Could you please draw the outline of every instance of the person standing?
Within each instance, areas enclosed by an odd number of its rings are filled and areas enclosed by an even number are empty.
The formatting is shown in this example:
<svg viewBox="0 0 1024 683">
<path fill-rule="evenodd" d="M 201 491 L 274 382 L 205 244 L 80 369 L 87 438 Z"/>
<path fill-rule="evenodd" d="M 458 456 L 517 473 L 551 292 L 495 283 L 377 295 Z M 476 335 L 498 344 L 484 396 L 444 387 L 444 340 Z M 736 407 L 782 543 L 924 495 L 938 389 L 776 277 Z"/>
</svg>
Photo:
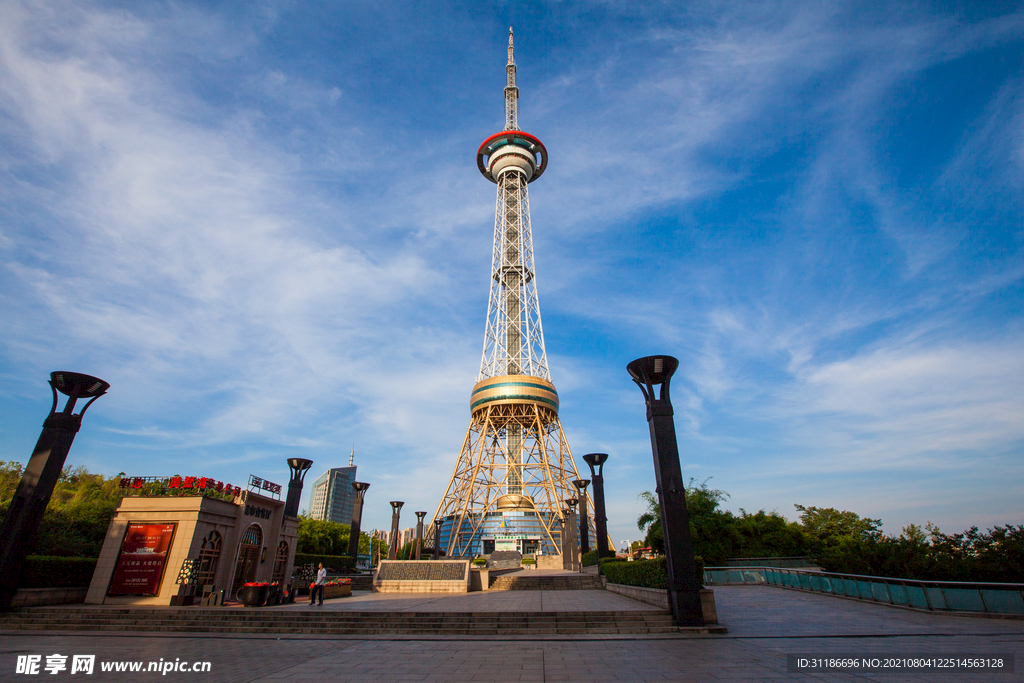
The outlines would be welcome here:
<svg viewBox="0 0 1024 683">
<path fill-rule="evenodd" d="M 324 585 L 326 578 L 326 570 L 321 562 L 320 562 L 315 583 L 310 593 L 311 597 L 310 606 L 317 602 L 317 595 L 319 595 L 319 599 L 318 606 L 322 606 L 324 597 Z"/>
</svg>

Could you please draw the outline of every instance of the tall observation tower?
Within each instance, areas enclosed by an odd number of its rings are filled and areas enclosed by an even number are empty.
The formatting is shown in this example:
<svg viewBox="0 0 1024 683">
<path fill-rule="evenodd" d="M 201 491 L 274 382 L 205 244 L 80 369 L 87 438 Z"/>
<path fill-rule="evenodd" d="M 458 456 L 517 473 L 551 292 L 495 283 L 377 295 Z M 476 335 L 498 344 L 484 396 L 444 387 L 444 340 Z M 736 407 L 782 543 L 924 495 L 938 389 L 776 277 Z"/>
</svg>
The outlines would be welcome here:
<svg viewBox="0 0 1024 683">
<path fill-rule="evenodd" d="M 561 553 L 561 514 L 566 500 L 579 496 L 571 480 L 580 479 L 558 417 L 559 399 L 549 374 L 536 287 L 528 192 L 528 184 L 540 178 L 549 163 L 545 147 L 538 138 L 518 129 L 516 71 L 511 28 L 509 34 L 504 130 L 485 139 L 477 151 L 477 165 L 482 175 L 497 186 L 490 294 L 480 372 L 470 398 L 471 419 L 454 472 L 434 518 L 443 520 L 440 532 L 441 549 L 450 557 L 510 550 L 548 555 Z"/>
</svg>

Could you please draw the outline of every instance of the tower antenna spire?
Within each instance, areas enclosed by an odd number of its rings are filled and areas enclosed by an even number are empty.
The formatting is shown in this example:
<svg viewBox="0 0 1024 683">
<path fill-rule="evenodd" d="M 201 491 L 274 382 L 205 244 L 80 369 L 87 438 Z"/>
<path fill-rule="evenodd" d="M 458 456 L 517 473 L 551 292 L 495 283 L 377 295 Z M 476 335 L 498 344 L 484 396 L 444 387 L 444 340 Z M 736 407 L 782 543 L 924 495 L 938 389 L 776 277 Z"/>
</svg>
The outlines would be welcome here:
<svg viewBox="0 0 1024 683">
<path fill-rule="evenodd" d="M 350 460 L 349 467 L 352 467 L 354 464 L 354 443 L 353 441 L 352 449 L 350 455 Z"/>
<path fill-rule="evenodd" d="M 518 130 L 517 113 L 517 103 L 519 92 L 516 83 L 516 66 L 514 56 L 513 33 L 512 26 L 509 30 L 508 55 L 508 60 L 506 68 L 507 76 L 507 84 L 505 90 L 506 114 L 506 121 L 505 130 Z"/>
</svg>

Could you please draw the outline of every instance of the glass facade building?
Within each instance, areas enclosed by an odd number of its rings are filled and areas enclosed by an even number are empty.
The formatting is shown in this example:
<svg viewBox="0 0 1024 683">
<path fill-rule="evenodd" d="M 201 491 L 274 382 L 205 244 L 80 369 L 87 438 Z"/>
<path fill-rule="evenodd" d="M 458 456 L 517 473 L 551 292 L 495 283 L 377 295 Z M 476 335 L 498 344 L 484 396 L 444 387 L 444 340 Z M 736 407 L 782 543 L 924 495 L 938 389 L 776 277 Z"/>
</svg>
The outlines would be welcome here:
<svg viewBox="0 0 1024 683">
<path fill-rule="evenodd" d="M 355 494 L 352 484 L 356 479 L 356 473 L 357 467 L 353 465 L 348 467 L 331 468 L 315 480 L 312 484 L 310 514 L 312 519 L 335 522 L 348 525 L 352 522 Z"/>
</svg>

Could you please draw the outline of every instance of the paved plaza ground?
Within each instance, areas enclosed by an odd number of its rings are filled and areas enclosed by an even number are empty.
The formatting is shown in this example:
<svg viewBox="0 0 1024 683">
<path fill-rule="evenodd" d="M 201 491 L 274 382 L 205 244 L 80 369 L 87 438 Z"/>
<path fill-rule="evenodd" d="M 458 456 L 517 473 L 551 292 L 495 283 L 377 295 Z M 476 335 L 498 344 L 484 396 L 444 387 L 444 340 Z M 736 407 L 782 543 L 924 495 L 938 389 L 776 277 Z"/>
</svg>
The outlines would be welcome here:
<svg viewBox="0 0 1024 683">
<path fill-rule="evenodd" d="M 228 682 L 418 681 L 472 683 L 527 681 L 836 681 L 859 680 L 914 681 L 1024 681 L 1024 621 L 929 614 L 764 586 L 727 586 L 714 589 L 720 621 L 729 628 L 729 635 L 691 637 L 669 636 L 627 636 L 480 638 L 381 637 L 357 639 L 331 636 L 291 637 L 284 635 L 108 634 L 0 632 L 0 682 L 78 676 L 92 681 L 181 680 Z M 321 609 L 342 612 L 347 610 L 464 611 L 653 609 L 649 606 L 605 591 L 506 591 L 451 596 L 363 594 L 327 602 Z M 1013 673 L 968 670 L 877 673 L 788 673 L 787 656 L 915 657 L 1014 656 Z M 210 673 L 106 673 L 96 670 L 94 674 L 16 675 L 17 654 L 62 655 L 95 654 L 98 661 L 210 661 Z M 282 609 L 309 609 L 308 603 Z"/>
</svg>

